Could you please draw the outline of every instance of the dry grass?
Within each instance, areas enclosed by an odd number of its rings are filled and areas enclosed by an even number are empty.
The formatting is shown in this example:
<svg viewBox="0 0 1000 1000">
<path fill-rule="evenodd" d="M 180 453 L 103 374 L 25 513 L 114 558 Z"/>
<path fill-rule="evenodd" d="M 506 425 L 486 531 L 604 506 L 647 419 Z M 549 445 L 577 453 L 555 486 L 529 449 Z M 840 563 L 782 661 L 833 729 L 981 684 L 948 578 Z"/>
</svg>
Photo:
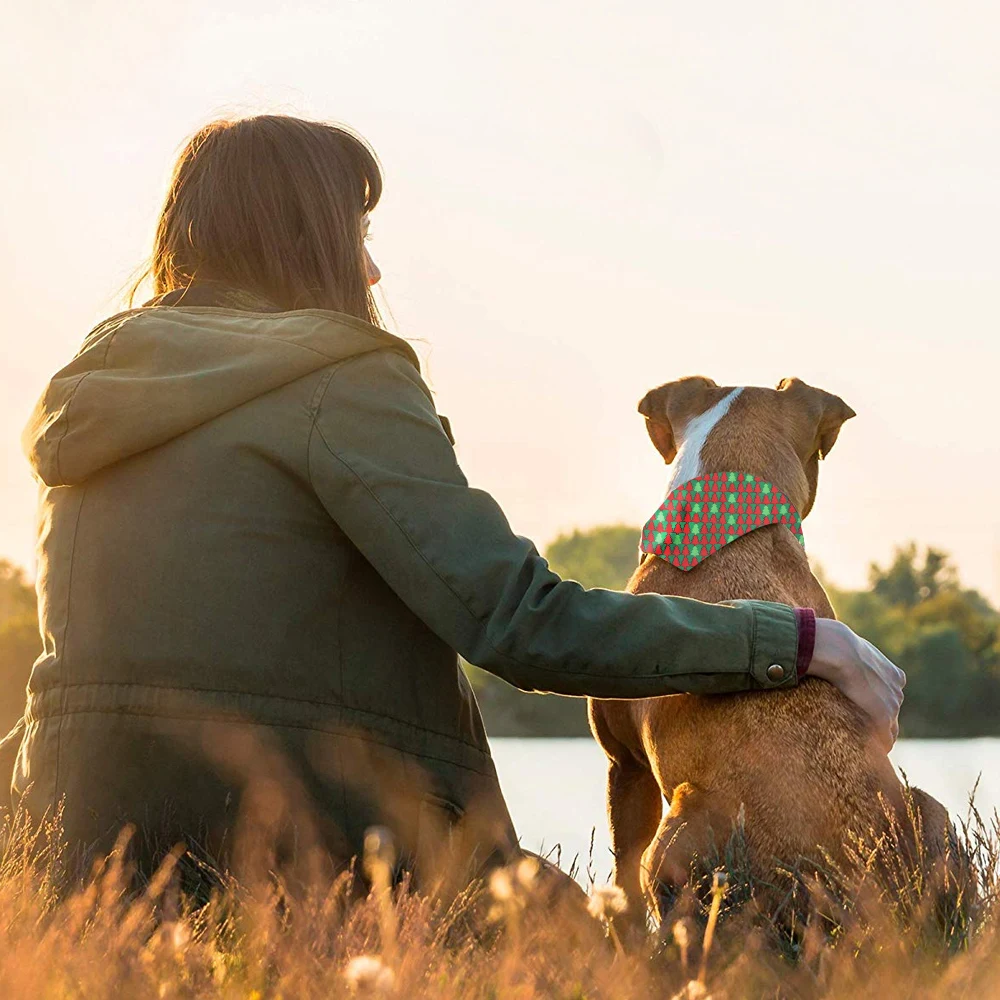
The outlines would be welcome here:
<svg viewBox="0 0 1000 1000">
<path fill-rule="evenodd" d="M 292 893 L 273 871 L 240 883 L 229 876 L 198 902 L 178 890 L 177 856 L 172 856 L 149 883 L 137 891 L 118 849 L 84 881 L 68 889 L 57 821 L 35 831 L 16 819 L 7 820 L 0 863 L 0 987 L 4 1000 L 63 998 L 325 998 L 365 996 L 412 998 L 493 998 L 802 997 L 1000 997 L 1000 937 L 997 902 L 1000 843 L 997 816 L 986 822 L 972 809 L 961 840 L 970 862 L 964 885 L 950 887 L 950 912 L 942 912 L 940 888 L 932 874 L 899 864 L 890 873 L 891 891 L 876 892 L 871 878 L 846 893 L 841 879 L 829 871 L 808 877 L 785 866 L 766 887 L 741 871 L 738 834 L 714 866 L 728 870 L 721 876 L 706 870 L 700 892 L 690 891 L 678 901 L 661 931 L 624 946 L 611 926 L 621 903 L 613 889 L 591 885 L 590 902 L 559 891 L 534 861 L 524 861 L 447 901 L 419 896 L 403 883 L 391 884 L 385 838 L 371 837 L 364 865 L 366 890 L 357 893 L 358 879 L 348 875 Z M 874 873 L 876 851 L 865 862 Z"/>
</svg>

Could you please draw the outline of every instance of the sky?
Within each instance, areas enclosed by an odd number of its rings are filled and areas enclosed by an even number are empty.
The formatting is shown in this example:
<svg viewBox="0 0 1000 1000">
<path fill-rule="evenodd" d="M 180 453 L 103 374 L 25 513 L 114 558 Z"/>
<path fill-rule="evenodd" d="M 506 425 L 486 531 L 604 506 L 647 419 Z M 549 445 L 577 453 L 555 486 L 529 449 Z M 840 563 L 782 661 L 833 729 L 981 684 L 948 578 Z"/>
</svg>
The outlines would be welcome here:
<svg viewBox="0 0 1000 1000">
<path fill-rule="evenodd" d="M 862 586 L 869 565 L 911 538 L 952 552 L 964 580 L 1000 600 L 1000 338 L 1000 62 L 995 58 L 1000 11 L 992 2 L 692 3 L 638 0 L 627 5 L 553 0 L 299 0 L 174 0 L 169 6 L 94 0 L 35 0 L 6 11 L 0 53 L 0 291 L 5 308 L 0 357 L 0 554 L 32 568 L 35 489 L 20 450 L 19 433 L 47 378 L 69 360 L 92 325 L 123 307 L 120 291 L 147 255 L 172 162 L 188 134 L 214 117 L 272 111 L 346 122 L 370 140 L 384 167 L 386 188 L 371 227 L 391 329 L 415 342 L 440 411 L 450 417 L 467 477 L 496 496 L 515 530 L 543 546 L 563 530 L 612 522 L 643 523 L 661 501 L 669 474 L 649 442 L 635 404 L 649 388 L 684 375 L 705 374 L 724 385 L 771 385 L 793 375 L 840 395 L 857 411 L 821 471 L 818 501 L 804 528 L 809 554 L 842 586 Z"/>
</svg>

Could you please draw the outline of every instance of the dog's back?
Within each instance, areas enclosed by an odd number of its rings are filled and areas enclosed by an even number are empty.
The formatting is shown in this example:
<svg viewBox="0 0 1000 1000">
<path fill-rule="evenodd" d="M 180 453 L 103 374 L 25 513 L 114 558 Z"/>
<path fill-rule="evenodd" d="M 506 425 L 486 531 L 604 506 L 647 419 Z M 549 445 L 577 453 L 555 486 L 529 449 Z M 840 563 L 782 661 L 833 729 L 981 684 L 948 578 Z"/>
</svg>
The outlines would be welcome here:
<svg viewBox="0 0 1000 1000">
<path fill-rule="evenodd" d="M 716 851 L 739 822 L 752 866 L 762 876 L 772 872 L 775 860 L 819 859 L 824 851 L 841 865 L 846 865 L 844 846 L 853 833 L 871 842 L 886 832 L 893 815 L 906 823 L 904 792 L 891 764 L 871 734 L 862 713 L 832 685 L 806 677 L 793 689 L 724 696 L 677 695 L 636 701 L 591 701 L 592 729 L 609 757 L 609 811 L 618 882 L 628 895 L 634 912 L 643 909 L 642 896 L 683 885 L 687 881 L 692 858 Z M 678 460 L 672 487 L 707 473 L 739 470 L 779 486 L 804 518 L 815 499 L 817 459 L 831 449 L 842 422 L 854 414 L 841 400 L 794 380 L 774 389 L 723 389 L 706 379 L 686 379 L 651 392 L 640 405 L 651 437 L 666 461 Z M 628 590 L 688 597 L 710 602 L 746 598 L 812 608 L 819 617 L 835 617 L 828 598 L 811 571 L 800 542 L 786 526 L 775 524 L 750 531 L 686 571 L 655 555 L 647 555 L 629 582 Z M 941 841 L 948 818 L 942 807 L 921 793 L 928 823 Z M 671 807 L 661 818 L 661 794 Z"/>
</svg>

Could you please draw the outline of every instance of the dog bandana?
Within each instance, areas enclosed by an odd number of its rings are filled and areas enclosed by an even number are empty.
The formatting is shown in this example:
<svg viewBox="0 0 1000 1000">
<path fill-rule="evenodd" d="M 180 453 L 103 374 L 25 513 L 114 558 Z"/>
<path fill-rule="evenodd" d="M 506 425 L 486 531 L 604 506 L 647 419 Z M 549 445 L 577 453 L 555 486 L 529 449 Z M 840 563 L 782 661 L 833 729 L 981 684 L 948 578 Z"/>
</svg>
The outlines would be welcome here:
<svg viewBox="0 0 1000 1000">
<path fill-rule="evenodd" d="M 682 570 L 688 571 L 733 540 L 759 527 L 774 524 L 785 524 L 804 547 L 800 517 L 785 493 L 773 485 L 747 473 L 730 471 L 707 474 L 688 481 L 671 491 L 641 532 L 640 551 L 656 555 Z"/>
</svg>

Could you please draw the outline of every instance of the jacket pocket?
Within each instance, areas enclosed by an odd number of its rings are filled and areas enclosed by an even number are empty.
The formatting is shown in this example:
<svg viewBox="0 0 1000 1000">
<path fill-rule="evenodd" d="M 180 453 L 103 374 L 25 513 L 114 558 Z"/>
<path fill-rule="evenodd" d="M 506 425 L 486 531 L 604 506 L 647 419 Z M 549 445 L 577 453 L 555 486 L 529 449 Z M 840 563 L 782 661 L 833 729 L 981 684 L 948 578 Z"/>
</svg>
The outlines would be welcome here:
<svg viewBox="0 0 1000 1000">
<path fill-rule="evenodd" d="M 453 879 L 458 869 L 463 868 L 463 821 L 465 817 L 464 809 L 448 799 L 439 795 L 429 794 L 422 799 L 419 811 L 416 847 L 413 862 L 413 876 L 416 883 L 422 890 L 431 891 L 445 882 Z"/>
</svg>

